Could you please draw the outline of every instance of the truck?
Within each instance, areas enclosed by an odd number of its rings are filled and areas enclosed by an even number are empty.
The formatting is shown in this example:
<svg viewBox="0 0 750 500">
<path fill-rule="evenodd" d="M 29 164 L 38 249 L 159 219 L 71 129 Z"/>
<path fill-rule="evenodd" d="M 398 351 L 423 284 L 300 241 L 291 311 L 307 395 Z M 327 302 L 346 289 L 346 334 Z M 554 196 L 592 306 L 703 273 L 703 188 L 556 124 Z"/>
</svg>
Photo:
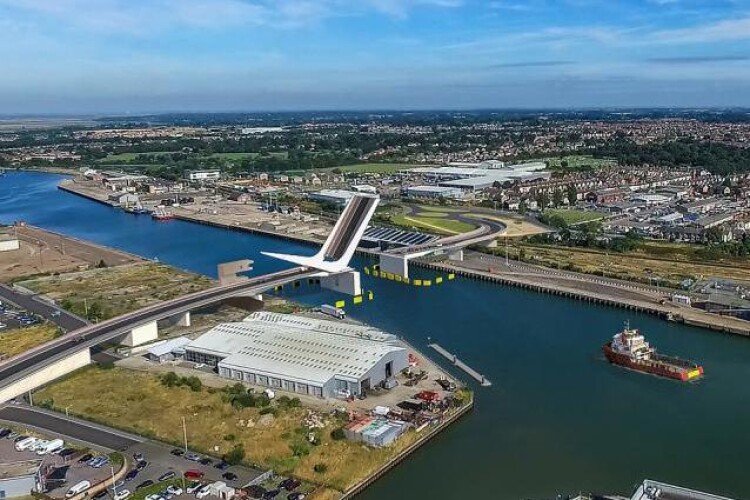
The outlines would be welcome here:
<svg viewBox="0 0 750 500">
<path fill-rule="evenodd" d="M 64 448 L 64 441 L 61 439 L 55 439 L 45 443 L 43 446 L 39 447 L 36 451 L 37 455 L 43 455 L 56 453 Z"/>
<path fill-rule="evenodd" d="M 66 492 L 65 497 L 70 498 L 74 497 L 83 492 L 87 490 L 91 487 L 91 483 L 87 480 L 84 480 L 79 482 L 74 485 Z"/>
<path fill-rule="evenodd" d="M 322 313 L 334 317 L 338 319 L 345 319 L 346 315 L 345 310 L 326 304 L 325 304 L 320 307 Z"/>
</svg>

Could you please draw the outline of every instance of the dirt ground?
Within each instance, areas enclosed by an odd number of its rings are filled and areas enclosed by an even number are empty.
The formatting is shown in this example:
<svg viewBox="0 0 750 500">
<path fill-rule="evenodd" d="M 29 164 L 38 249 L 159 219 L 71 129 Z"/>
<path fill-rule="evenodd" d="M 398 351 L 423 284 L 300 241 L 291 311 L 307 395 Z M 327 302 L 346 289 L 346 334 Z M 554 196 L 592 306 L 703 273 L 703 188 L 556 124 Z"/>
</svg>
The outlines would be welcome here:
<svg viewBox="0 0 750 500">
<path fill-rule="evenodd" d="M 501 215 L 492 215 L 482 214 L 481 218 L 495 220 L 506 225 L 507 228 L 505 233 L 508 237 L 517 238 L 550 232 L 549 230 L 540 224 L 536 224 L 522 217 L 517 217 Z M 471 215 L 466 216 L 471 217 Z"/>
<path fill-rule="evenodd" d="M 85 242 L 74 238 L 68 237 L 29 226 L 20 226 L 13 229 L 19 237 L 21 248 L 17 250 L 5 252 L 0 252 L 0 280 L 5 282 L 22 277 L 38 275 L 79 271 L 98 265 L 102 260 L 109 267 L 124 265 L 143 261 L 143 259 L 133 255 Z"/>
</svg>

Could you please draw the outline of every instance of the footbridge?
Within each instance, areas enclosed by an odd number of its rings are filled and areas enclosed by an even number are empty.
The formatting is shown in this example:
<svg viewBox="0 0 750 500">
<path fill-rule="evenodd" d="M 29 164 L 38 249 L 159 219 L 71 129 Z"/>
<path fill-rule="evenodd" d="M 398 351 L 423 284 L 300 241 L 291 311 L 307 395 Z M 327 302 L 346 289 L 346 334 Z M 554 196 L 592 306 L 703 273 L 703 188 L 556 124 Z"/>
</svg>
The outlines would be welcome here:
<svg viewBox="0 0 750 500">
<path fill-rule="evenodd" d="M 256 296 L 276 287 L 305 278 L 316 277 L 321 278 L 321 286 L 350 294 L 361 294 L 359 273 L 349 267 L 349 263 L 378 203 L 378 197 L 353 196 L 319 253 L 311 257 L 267 253 L 268 255 L 296 264 L 293 268 L 257 277 L 233 281 L 205 290 L 158 303 L 112 319 L 81 327 L 59 338 L 0 363 L 0 403 L 10 400 L 91 363 L 91 347 L 112 342 L 133 346 L 156 340 L 158 336 L 157 322 L 166 319 L 175 320 L 184 325 L 190 325 L 190 311 L 238 296 Z"/>
</svg>

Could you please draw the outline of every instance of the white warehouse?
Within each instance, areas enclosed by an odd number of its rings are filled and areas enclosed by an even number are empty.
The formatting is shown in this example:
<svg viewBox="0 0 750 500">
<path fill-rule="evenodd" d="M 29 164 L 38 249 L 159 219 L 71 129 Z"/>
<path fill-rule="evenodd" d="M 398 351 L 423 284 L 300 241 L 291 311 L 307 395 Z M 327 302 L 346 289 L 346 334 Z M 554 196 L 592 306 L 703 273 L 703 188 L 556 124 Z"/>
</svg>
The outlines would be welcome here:
<svg viewBox="0 0 750 500">
<path fill-rule="evenodd" d="M 320 319 L 257 311 L 241 322 L 220 324 L 185 346 L 185 359 L 217 367 L 220 376 L 242 382 L 290 392 L 328 398 L 357 395 L 386 381 L 408 366 L 408 351 L 399 345 L 397 338 L 374 328 Z"/>
</svg>

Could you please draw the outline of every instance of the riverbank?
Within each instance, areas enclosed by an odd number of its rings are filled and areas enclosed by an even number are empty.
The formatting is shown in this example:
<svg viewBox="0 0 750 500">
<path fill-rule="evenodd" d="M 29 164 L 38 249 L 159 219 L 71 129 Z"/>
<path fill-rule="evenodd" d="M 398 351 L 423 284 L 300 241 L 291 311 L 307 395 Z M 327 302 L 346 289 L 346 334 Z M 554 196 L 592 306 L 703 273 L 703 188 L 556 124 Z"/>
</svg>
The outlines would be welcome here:
<svg viewBox="0 0 750 500">
<path fill-rule="evenodd" d="M 410 263 L 425 268 L 451 272 L 467 277 L 576 299 L 655 315 L 661 318 L 722 332 L 750 336 L 750 323 L 740 319 L 709 313 L 696 308 L 679 306 L 670 302 L 669 290 L 654 291 L 654 288 L 612 279 L 599 279 L 595 276 L 572 272 L 562 272 L 530 265 L 522 265 L 523 269 L 503 269 L 501 263 L 490 267 L 485 263 L 467 259 L 462 263 L 453 262 L 437 263 L 433 261 L 415 260 Z M 284 232 L 266 229 L 260 225 L 249 225 L 216 220 L 217 216 L 205 213 L 181 213 L 174 216 L 178 219 L 219 228 L 273 237 L 311 245 L 320 244 L 326 237 L 305 235 L 298 232 Z M 77 189 L 73 183 L 61 184 L 60 189 L 106 204 L 110 203 L 88 190 Z M 359 248 L 357 254 L 376 257 L 376 252 Z M 496 262 L 501 262 L 501 257 L 495 257 Z"/>
</svg>

